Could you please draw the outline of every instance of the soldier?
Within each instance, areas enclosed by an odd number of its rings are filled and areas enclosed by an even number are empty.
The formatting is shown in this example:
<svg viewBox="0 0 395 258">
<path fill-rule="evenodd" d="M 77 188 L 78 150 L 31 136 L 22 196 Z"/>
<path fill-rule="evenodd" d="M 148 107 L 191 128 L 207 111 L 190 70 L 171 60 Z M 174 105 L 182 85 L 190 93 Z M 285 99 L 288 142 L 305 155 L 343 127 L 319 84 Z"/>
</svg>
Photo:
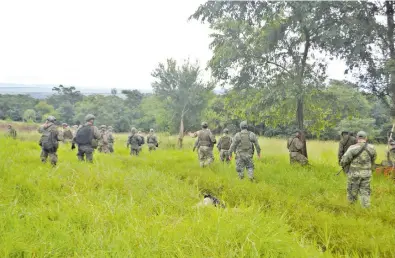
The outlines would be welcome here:
<svg viewBox="0 0 395 258">
<path fill-rule="evenodd" d="M 16 139 L 17 135 L 17 133 L 15 129 L 13 128 L 11 124 L 8 124 L 7 135 L 7 137 L 13 137 L 11 138 Z"/>
<path fill-rule="evenodd" d="M 230 155 L 229 150 L 232 142 L 232 138 L 228 135 L 229 131 L 226 127 L 223 131 L 223 135 L 220 139 L 217 145 L 217 147 L 220 153 L 220 159 L 223 163 L 225 160 L 228 164 L 230 161 Z"/>
<path fill-rule="evenodd" d="M 339 165 L 341 160 L 341 159 L 344 154 L 348 149 L 351 146 L 357 143 L 357 141 L 355 137 L 350 135 L 348 131 L 342 131 L 341 134 L 341 139 L 339 143 L 338 155 L 338 159 Z M 344 167 L 343 169 L 344 171 L 348 171 L 348 167 Z"/>
<path fill-rule="evenodd" d="M 370 194 L 371 192 L 370 185 L 372 173 L 372 167 L 375 163 L 376 157 L 376 151 L 373 145 L 367 143 L 367 135 L 365 131 L 361 131 L 357 133 L 357 144 L 350 146 L 349 148 L 343 156 L 340 163 L 344 167 L 349 166 L 349 170 L 345 172 L 347 172 L 348 181 L 347 184 L 347 198 L 350 203 L 354 203 L 357 199 L 359 192 L 361 197 L 361 205 L 366 208 L 370 206 Z"/>
<path fill-rule="evenodd" d="M 73 140 L 75 138 L 77 130 L 78 130 L 78 125 L 73 125 L 72 128 Z"/>
<path fill-rule="evenodd" d="M 144 138 L 140 136 L 137 132 L 137 129 L 133 127 L 131 130 L 131 134 L 129 135 L 127 143 L 127 147 L 129 147 L 129 145 L 131 149 L 130 151 L 130 155 L 134 155 L 138 156 L 141 149 L 141 147 L 139 146 L 143 145 L 144 141 Z"/>
<path fill-rule="evenodd" d="M 149 151 L 156 150 L 156 149 L 158 146 L 158 142 L 157 137 L 154 133 L 154 129 L 150 129 L 150 132 L 148 136 L 147 137 L 147 142 L 149 150 Z"/>
<path fill-rule="evenodd" d="M 202 130 L 199 131 L 194 134 L 198 137 L 194 147 L 198 147 L 198 154 L 199 158 L 200 166 L 203 167 L 210 165 L 214 160 L 213 151 L 213 147 L 216 142 L 215 136 L 214 136 L 208 128 L 208 126 L 207 122 L 203 122 L 202 125 Z"/>
<path fill-rule="evenodd" d="M 98 151 L 100 152 L 107 153 L 111 152 L 109 150 L 108 144 L 109 146 L 108 138 L 107 129 L 106 125 L 101 125 L 100 128 L 100 138 L 98 142 Z"/>
<path fill-rule="evenodd" d="M 246 121 L 240 122 L 241 131 L 234 136 L 233 141 L 230 147 L 229 155 L 231 156 L 234 151 L 236 154 L 236 170 L 240 179 L 244 179 L 244 170 L 246 169 L 248 170 L 248 174 L 250 181 L 254 181 L 254 161 L 253 163 L 254 145 L 257 152 L 258 158 L 260 158 L 261 149 L 256 136 L 254 133 L 247 130 L 248 126 Z"/>
<path fill-rule="evenodd" d="M 52 166 L 56 166 L 58 160 L 57 153 L 58 145 L 58 141 L 62 141 L 63 140 L 62 135 L 58 132 L 56 124 L 55 126 L 56 118 L 52 116 L 48 116 L 48 117 L 45 123 L 39 127 L 38 131 L 41 135 L 40 142 L 39 140 L 39 144 L 41 147 L 41 152 L 40 156 L 43 163 L 47 163 L 46 162 L 49 155 L 51 163 Z"/>
<path fill-rule="evenodd" d="M 308 161 L 306 157 L 302 154 L 304 152 L 302 152 L 304 145 L 301 139 L 300 140 L 301 134 L 301 132 L 302 131 L 298 130 L 295 132 L 295 136 L 294 136 L 290 138 L 289 139 L 287 143 L 287 147 L 289 151 L 290 155 L 290 163 L 293 164 L 296 162 L 301 164 L 302 165 L 307 165 Z"/>
<path fill-rule="evenodd" d="M 113 134 L 113 128 L 114 127 L 110 126 L 108 128 L 108 143 L 109 143 L 108 145 L 110 153 L 113 153 L 114 151 L 114 142 L 115 142 L 112 132 Z"/>
<path fill-rule="evenodd" d="M 101 135 L 98 128 L 94 124 L 95 116 L 89 113 L 85 118 L 86 123 L 78 128 L 76 135 L 73 142 L 72 149 L 76 148 L 75 147 L 74 142 L 78 144 L 78 152 L 77 156 L 80 161 L 84 161 L 84 156 L 86 156 L 86 161 L 93 163 L 93 153 L 95 148 L 97 148 L 97 141 L 100 139 Z"/>
<path fill-rule="evenodd" d="M 72 133 L 70 128 L 67 123 L 62 123 L 62 129 L 63 143 L 70 142 L 73 140 L 73 133 Z"/>
</svg>

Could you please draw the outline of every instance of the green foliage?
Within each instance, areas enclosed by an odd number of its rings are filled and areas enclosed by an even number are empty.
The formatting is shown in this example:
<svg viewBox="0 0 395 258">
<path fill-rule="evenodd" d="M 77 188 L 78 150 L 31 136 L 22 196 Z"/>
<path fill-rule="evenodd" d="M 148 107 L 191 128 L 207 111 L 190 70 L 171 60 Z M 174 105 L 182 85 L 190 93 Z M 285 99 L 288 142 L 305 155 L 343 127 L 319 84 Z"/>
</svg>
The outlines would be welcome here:
<svg viewBox="0 0 395 258">
<path fill-rule="evenodd" d="M 24 112 L 23 117 L 24 121 L 35 122 L 36 118 L 37 114 L 36 116 L 36 111 L 32 109 L 28 109 Z"/>
</svg>

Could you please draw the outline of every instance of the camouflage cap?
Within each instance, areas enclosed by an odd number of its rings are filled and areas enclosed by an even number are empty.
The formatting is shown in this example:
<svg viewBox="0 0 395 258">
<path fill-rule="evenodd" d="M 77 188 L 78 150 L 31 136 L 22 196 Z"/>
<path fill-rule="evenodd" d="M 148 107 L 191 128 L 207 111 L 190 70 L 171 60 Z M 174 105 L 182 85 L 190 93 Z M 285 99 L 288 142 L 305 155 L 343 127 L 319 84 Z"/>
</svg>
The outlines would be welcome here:
<svg viewBox="0 0 395 258">
<path fill-rule="evenodd" d="M 87 122 L 95 119 L 95 116 L 92 114 L 88 114 L 87 116 L 86 114 L 85 121 Z"/>
<path fill-rule="evenodd" d="M 367 133 L 363 131 L 359 131 L 357 134 L 357 137 L 360 138 L 367 138 Z"/>
<path fill-rule="evenodd" d="M 247 129 L 248 127 L 247 121 L 242 121 L 240 124 L 240 128 L 243 129 Z"/>
<path fill-rule="evenodd" d="M 227 133 L 225 134 L 229 133 L 229 131 L 226 127 L 223 131 L 223 133 Z"/>
<path fill-rule="evenodd" d="M 47 121 L 51 122 L 55 122 L 56 120 L 57 119 L 53 116 L 51 115 L 47 117 Z"/>
<path fill-rule="evenodd" d="M 202 122 L 201 125 L 203 128 L 207 128 L 208 127 L 208 123 L 206 122 Z"/>
</svg>

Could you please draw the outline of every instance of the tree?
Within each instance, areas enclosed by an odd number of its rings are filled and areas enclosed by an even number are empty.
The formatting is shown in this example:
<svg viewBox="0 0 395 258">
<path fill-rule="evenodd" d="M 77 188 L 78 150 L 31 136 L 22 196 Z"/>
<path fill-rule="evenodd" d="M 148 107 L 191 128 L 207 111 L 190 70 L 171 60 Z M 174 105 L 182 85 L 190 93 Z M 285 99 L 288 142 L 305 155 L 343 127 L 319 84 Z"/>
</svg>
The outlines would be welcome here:
<svg viewBox="0 0 395 258">
<path fill-rule="evenodd" d="M 179 130 L 178 145 L 181 149 L 185 130 L 185 124 L 189 127 L 196 126 L 196 122 L 200 118 L 202 110 L 203 110 L 207 103 L 210 92 L 213 90 L 213 86 L 205 83 L 200 79 L 200 68 L 198 63 L 192 63 L 188 60 L 184 62 L 181 66 L 177 66 L 175 59 L 167 59 L 166 63 L 159 63 L 158 67 L 150 74 L 156 79 L 152 84 L 155 94 L 165 105 L 167 111 L 173 114 L 171 121 L 179 121 Z"/>
<path fill-rule="evenodd" d="M 35 122 L 36 118 L 36 114 L 35 110 L 31 109 L 26 109 L 23 115 L 24 122 L 25 121 L 31 121 Z"/>
<path fill-rule="evenodd" d="M 211 35 L 213 39 L 211 44 L 214 54 L 209 64 L 214 76 L 224 84 L 229 84 L 239 89 L 259 88 L 269 94 L 265 101 L 276 101 L 289 110 L 289 99 L 295 100 L 292 108 L 296 117 L 297 127 L 302 130 L 304 129 L 304 119 L 305 100 L 309 93 L 315 88 L 323 85 L 319 82 L 324 81 L 326 62 L 312 51 L 319 48 L 329 35 L 328 30 L 332 24 L 332 20 L 328 19 L 327 10 L 330 4 L 323 2 L 269 2 L 247 1 L 243 2 L 227 1 L 209 1 L 202 5 L 198 9 L 191 17 L 210 24 L 210 28 L 216 32 Z M 307 156 L 306 146 L 303 152 Z M 261 101 L 255 97 L 256 101 Z"/>
<path fill-rule="evenodd" d="M 56 109 L 57 108 L 63 103 L 71 103 L 69 104 L 74 105 L 78 102 L 82 101 L 83 97 L 83 96 L 79 90 L 78 92 L 74 86 L 66 87 L 62 85 L 57 86 L 59 87 L 53 87 L 52 91 L 56 93 L 49 98 L 48 99 L 48 103 L 53 105 Z"/>
<path fill-rule="evenodd" d="M 52 115 L 59 119 L 59 115 L 55 110 L 53 106 L 48 104 L 46 101 L 40 101 L 34 108 L 37 112 L 37 116 L 41 118 L 41 122 L 42 121 L 46 120 L 46 117 L 50 115 Z"/>
</svg>

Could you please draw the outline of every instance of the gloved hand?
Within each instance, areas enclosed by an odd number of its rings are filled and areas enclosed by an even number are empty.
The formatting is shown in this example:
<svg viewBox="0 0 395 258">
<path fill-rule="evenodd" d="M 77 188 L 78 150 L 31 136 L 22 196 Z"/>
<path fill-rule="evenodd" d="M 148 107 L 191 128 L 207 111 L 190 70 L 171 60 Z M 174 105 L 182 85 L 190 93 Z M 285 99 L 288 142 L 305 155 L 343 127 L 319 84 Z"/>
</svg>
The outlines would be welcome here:
<svg viewBox="0 0 395 258">
<path fill-rule="evenodd" d="M 76 148 L 74 143 L 72 143 L 71 150 L 74 150 Z"/>
</svg>

